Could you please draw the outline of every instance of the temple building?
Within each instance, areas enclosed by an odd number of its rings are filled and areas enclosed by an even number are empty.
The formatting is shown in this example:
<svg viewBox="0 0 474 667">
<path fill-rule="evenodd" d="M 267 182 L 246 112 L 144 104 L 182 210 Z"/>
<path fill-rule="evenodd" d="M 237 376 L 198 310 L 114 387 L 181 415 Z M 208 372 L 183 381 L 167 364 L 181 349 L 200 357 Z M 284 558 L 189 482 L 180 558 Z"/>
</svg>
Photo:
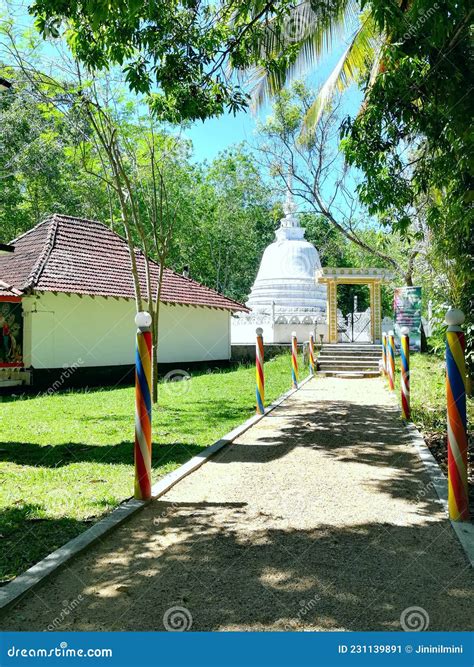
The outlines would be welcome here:
<svg viewBox="0 0 474 667">
<path fill-rule="evenodd" d="M 315 278 L 316 270 L 322 267 L 317 249 L 305 239 L 305 230 L 300 226 L 294 201 L 289 190 L 284 205 L 285 216 L 275 234 L 276 238 L 264 251 L 257 276 L 246 304 L 251 312 L 246 314 L 240 313 L 232 318 L 232 344 L 253 342 L 255 337 L 255 327 L 263 327 L 265 341 L 271 343 L 288 343 L 291 339 L 291 333 L 295 331 L 300 339 L 307 339 L 311 329 L 318 336 L 324 335 L 326 328 L 326 286 L 317 284 Z"/>
<path fill-rule="evenodd" d="M 71 385 L 113 385 L 134 380 L 136 302 L 127 241 L 99 222 L 55 214 L 11 242 L 13 253 L 3 246 L 0 256 L 0 388 L 28 384 L 51 390 Z M 230 322 L 232 313 L 246 307 L 189 278 L 164 268 L 161 296 L 158 358 L 160 369 L 186 368 L 188 364 L 227 362 L 231 356 Z M 138 276 L 145 302 L 147 298 L 146 264 L 144 254 L 136 250 Z M 152 293 L 156 293 L 160 273 L 158 265 L 150 259 L 149 265 Z"/>
</svg>

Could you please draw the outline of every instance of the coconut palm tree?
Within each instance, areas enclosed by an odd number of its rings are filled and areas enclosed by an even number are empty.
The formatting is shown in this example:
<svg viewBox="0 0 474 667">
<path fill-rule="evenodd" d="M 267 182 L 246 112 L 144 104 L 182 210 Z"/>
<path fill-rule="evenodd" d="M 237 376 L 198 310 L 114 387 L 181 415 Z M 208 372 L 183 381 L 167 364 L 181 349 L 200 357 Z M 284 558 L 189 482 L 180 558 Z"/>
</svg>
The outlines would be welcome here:
<svg viewBox="0 0 474 667">
<path fill-rule="evenodd" d="M 369 9 L 361 14 L 359 0 L 303 0 L 290 9 L 286 20 L 279 24 L 270 20 L 267 24 L 262 43 L 255 45 L 263 61 L 264 55 L 269 66 L 255 68 L 250 77 L 252 85 L 252 101 L 254 108 L 259 108 L 282 89 L 287 81 L 314 67 L 330 50 L 336 39 L 341 39 L 352 29 L 353 34 L 346 49 L 319 92 L 314 102 L 309 109 L 304 120 L 301 137 L 304 142 L 310 138 L 321 117 L 322 113 L 337 91 L 342 91 L 361 76 L 371 69 L 369 86 L 378 71 L 383 40 Z M 295 48 L 290 58 L 281 63 L 280 54 L 293 43 Z"/>
</svg>

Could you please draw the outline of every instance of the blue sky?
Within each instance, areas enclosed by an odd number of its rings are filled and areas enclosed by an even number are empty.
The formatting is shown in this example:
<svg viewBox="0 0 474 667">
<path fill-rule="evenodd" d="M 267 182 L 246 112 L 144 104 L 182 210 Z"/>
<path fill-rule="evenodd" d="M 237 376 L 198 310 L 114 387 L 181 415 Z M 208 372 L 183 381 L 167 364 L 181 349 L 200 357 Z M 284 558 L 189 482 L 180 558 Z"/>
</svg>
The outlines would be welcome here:
<svg viewBox="0 0 474 667">
<path fill-rule="evenodd" d="M 227 114 L 219 118 L 211 119 L 204 122 L 198 122 L 184 132 L 184 135 L 192 140 L 194 147 L 195 160 L 211 160 L 220 152 L 233 145 L 244 141 L 254 143 L 257 120 L 264 120 L 272 109 L 268 106 L 255 115 L 250 111 L 240 113 L 235 116 Z M 340 58 L 347 45 L 342 39 L 335 47 L 332 53 L 321 61 L 313 72 L 309 72 L 306 77 L 308 83 L 316 88 L 326 79 Z M 353 84 L 344 94 L 342 102 L 343 115 L 354 115 L 359 107 L 362 97 L 361 91 Z"/>
<path fill-rule="evenodd" d="M 195 161 L 211 160 L 220 152 L 237 143 L 246 142 L 250 144 L 255 143 L 255 131 L 258 120 L 264 120 L 271 111 L 271 107 L 267 106 L 256 115 L 249 110 L 236 115 L 228 114 L 204 122 L 198 121 L 185 130 L 182 134 L 192 140 L 194 148 L 194 157 Z M 336 44 L 330 54 L 323 58 L 314 70 L 306 73 L 306 82 L 316 89 L 324 82 L 338 61 L 352 36 L 350 32 Z M 7 4 L 10 14 L 14 19 L 17 29 L 23 30 L 33 25 L 33 19 L 28 12 L 28 6 L 31 0 L 15 0 Z M 354 115 L 359 107 L 362 97 L 361 93 L 354 84 L 344 94 L 342 101 L 342 115 Z M 48 45 L 44 50 L 48 52 Z"/>
<path fill-rule="evenodd" d="M 251 148 L 257 145 L 256 129 L 259 121 L 263 121 L 271 112 L 271 105 L 268 105 L 255 114 L 248 110 L 235 115 L 229 114 L 203 122 L 197 121 L 191 126 L 178 132 L 193 142 L 193 158 L 196 162 L 211 161 L 220 153 L 236 144 L 245 143 Z M 320 60 L 316 66 L 303 77 L 308 85 L 315 90 L 322 85 L 338 62 L 353 34 L 349 32 L 345 37 L 334 43 L 331 52 Z M 33 26 L 33 19 L 28 13 L 29 0 L 15 0 L 8 3 L 9 13 L 14 20 L 16 29 L 21 32 Z M 362 94 L 355 84 L 343 93 L 340 110 L 341 119 L 347 115 L 355 116 L 361 102 Z M 334 178 L 330 175 L 323 188 L 323 196 L 331 196 L 335 179 L 341 166 L 336 163 L 333 168 Z M 57 58 L 56 47 L 43 42 L 41 49 L 53 65 Z M 346 183 L 351 190 L 356 186 L 351 173 Z M 336 201 L 344 211 L 346 203 L 338 197 Z M 269 180 L 268 185 L 280 187 L 282 183 Z M 309 206 L 302 201 L 300 201 L 301 211 Z M 262 179 L 269 175 L 262 171 Z"/>
</svg>

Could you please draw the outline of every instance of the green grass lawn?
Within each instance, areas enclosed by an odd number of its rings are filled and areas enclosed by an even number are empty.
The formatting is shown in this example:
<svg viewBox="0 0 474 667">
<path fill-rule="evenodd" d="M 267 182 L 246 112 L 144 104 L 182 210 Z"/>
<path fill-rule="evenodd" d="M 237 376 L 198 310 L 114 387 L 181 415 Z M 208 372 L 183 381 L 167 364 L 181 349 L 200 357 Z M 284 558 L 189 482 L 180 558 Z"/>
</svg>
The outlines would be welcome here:
<svg viewBox="0 0 474 667">
<path fill-rule="evenodd" d="M 0 530 L 2 548 L 0 555 L 0 583 L 8 581 L 88 527 L 133 493 L 134 388 L 130 387 L 61 393 L 40 396 L 4 397 L 0 404 Z M 241 366 L 235 369 L 192 374 L 190 381 L 160 384 L 159 406 L 154 411 L 153 481 L 174 469 L 253 414 L 255 410 L 255 371 L 253 366 Z M 266 400 L 267 404 L 291 387 L 290 355 L 281 355 L 266 363 Z M 307 374 L 300 357 L 301 378 Z"/>
<path fill-rule="evenodd" d="M 445 370 L 444 360 L 432 354 L 410 353 L 410 390 L 412 421 L 425 433 L 436 432 L 441 434 L 446 432 L 446 403 Z M 400 358 L 396 356 L 396 388 L 397 396 L 400 396 Z M 467 402 L 468 416 L 468 421 L 472 422 L 474 415 L 474 401 L 469 397 Z"/>
<path fill-rule="evenodd" d="M 447 474 L 447 421 L 445 374 L 444 360 L 432 354 L 411 354 L 410 367 L 411 411 L 412 420 L 422 433 L 425 441 L 443 471 Z M 471 516 L 474 516 L 474 454 L 471 436 L 469 430 L 474 418 L 474 401 L 471 397 L 467 397 L 467 413 L 469 446 L 468 453 L 468 478 Z M 398 397 L 400 390 L 400 376 L 397 370 L 396 388 Z M 399 368 L 399 358 L 397 358 L 397 368 Z"/>
</svg>

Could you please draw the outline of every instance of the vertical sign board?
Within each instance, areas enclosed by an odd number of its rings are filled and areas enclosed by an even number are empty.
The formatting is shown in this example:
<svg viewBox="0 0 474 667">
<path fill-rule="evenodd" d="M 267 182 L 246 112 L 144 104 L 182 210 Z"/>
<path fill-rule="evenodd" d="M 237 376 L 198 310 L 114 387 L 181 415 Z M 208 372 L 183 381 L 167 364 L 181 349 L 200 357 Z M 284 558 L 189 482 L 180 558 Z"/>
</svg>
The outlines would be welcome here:
<svg viewBox="0 0 474 667">
<path fill-rule="evenodd" d="M 405 326 L 409 328 L 410 345 L 410 349 L 420 352 L 421 346 L 421 287 L 402 287 L 394 289 L 394 330 L 396 339 L 397 347 L 400 346 L 401 333 L 400 332 L 401 328 Z"/>
<path fill-rule="evenodd" d="M 2 297 L 0 300 L 0 367 L 23 367 L 23 322 L 21 298 L 13 297 Z"/>
</svg>

